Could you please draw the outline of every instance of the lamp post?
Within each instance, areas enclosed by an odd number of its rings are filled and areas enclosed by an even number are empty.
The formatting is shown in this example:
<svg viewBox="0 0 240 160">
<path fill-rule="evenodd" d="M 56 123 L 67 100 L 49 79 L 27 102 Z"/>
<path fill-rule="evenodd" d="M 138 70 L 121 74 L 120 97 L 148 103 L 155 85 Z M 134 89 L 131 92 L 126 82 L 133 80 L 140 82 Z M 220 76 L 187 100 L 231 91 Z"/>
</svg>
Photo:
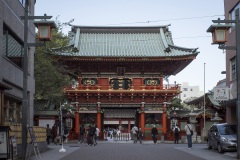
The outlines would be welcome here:
<svg viewBox="0 0 240 160">
<path fill-rule="evenodd" d="M 239 13 L 239 9 L 236 9 L 235 12 L 235 20 L 220 20 L 220 19 L 211 21 L 214 23 L 219 23 L 216 25 L 212 25 L 208 28 L 207 32 L 211 32 L 213 37 L 213 44 L 218 44 L 223 46 L 220 46 L 218 47 L 221 49 L 237 50 L 236 51 L 236 67 L 237 79 L 236 77 L 237 85 L 237 101 L 236 105 L 237 129 L 237 159 L 240 159 L 240 44 L 239 46 L 240 38 L 240 34 Z M 228 24 L 235 24 L 236 41 L 236 45 L 234 46 L 224 46 L 222 45 L 226 42 L 226 33 L 229 28 L 233 27 L 234 26 Z M 227 24 L 222 24 L 220 23 L 229 23 Z"/>
<path fill-rule="evenodd" d="M 206 135 L 206 127 L 205 129 L 206 123 L 206 103 L 205 90 L 205 67 L 206 63 L 204 63 L 204 105 L 203 103 L 204 111 L 204 115 L 203 119 L 204 117 L 204 122 L 203 133 L 203 137 L 207 136 Z"/>
<path fill-rule="evenodd" d="M 62 148 L 58 151 L 61 152 L 66 152 L 66 149 L 63 148 L 63 142 L 64 144 L 63 140 L 63 136 L 64 132 L 63 134 L 64 127 L 62 121 L 62 106 L 60 102 L 60 109 L 59 113 L 60 123 L 60 128 L 59 126 L 60 130 L 59 131 L 61 138 Z"/>
<path fill-rule="evenodd" d="M 28 43 L 28 23 L 29 19 L 33 20 L 34 19 L 49 19 L 53 17 L 51 16 L 29 16 L 28 9 L 30 3 L 28 2 L 31 0 L 26 0 L 25 3 L 25 5 L 24 16 L 19 17 L 24 20 L 24 57 L 23 76 L 23 91 L 22 110 L 22 153 L 21 158 L 24 160 L 25 160 L 26 156 L 27 148 L 27 128 L 29 107 L 28 102 L 28 47 L 33 46 L 39 46 L 43 44 L 35 43 Z M 39 35 L 41 31 L 46 32 L 51 31 L 49 30 L 39 30 Z M 54 25 L 51 25 L 50 28 L 54 28 Z M 49 24 L 45 24 L 48 26 L 49 26 Z"/>
</svg>

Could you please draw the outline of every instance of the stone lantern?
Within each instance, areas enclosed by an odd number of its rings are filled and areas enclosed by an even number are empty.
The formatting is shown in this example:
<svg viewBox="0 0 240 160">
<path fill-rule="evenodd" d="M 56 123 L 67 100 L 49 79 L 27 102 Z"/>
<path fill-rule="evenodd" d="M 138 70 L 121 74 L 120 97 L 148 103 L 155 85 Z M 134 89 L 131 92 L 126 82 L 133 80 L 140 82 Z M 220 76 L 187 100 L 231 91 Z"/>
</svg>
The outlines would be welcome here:
<svg viewBox="0 0 240 160">
<path fill-rule="evenodd" d="M 223 120 L 223 119 L 219 117 L 217 112 L 216 112 L 214 117 L 210 119 L 212 120 L 211 121 L 215 122 L 213 123 L 218 123 Z"/>
</svg>

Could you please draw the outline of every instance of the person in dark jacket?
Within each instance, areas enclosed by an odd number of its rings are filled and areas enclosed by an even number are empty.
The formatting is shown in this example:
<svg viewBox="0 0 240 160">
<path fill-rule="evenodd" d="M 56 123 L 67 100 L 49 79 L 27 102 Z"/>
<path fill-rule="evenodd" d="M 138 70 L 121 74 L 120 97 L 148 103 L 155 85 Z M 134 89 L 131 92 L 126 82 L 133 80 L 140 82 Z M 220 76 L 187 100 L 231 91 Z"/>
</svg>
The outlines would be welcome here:
<svg viewBox="0 0 240 160">
<path fill-rule="evenodd" d="M 85 127 L 83 123 L 82 126 L 80 128 L 80 132 L 79 143 L 83 143 L 84 141 Z"/>
<path fill-rule="evenodd" d="M 58 135 L 58 128 L 57 124 L 54 124 L 52 128 L 52 142 L 54 142 L 54 140 Z"/>
<path fill-rule="evenodd" d="M 140 144 L 142 144 L 143 134 L 142 130 L 143 129 L 139 128 L 138 137 Z"/>
<path fill-rule="evenodd" d="M 88 146 L 92 146 L 93 144 L 93 135 L 95 134 L 93 130 L 93 128 L 90 124 L 89 127 L 87 131 L 87 142 Z"/>
<path fill-rule="evenodd" d="M 50 140 L 52 137 L 52 130 L 49 126 L 49 124 L 47 124 L 46 132 L 47 136 L 47 140 L 46 138 L 47 142 L 47 144 L 50 144 Z"/>
<path fill-rule="evenodd" d="M 174 143 L 177 143 L 178 144 L 179 139 L 179 135 L 180 129 L 177 124 L 176 125 L 173 129 L 174 135 L 174 139 L 175 137 Z"/>
<path fill-rule="evenodd" d="M 151 131 L 152 135 L 152 137 L 154 144 L 157 144 L 157 141 L 158 131 L 155 125 L 154 125 Z"/>
<path fill-rule="evenodd" d="M 90 128 L 92 132 L 92 137 L 93 145 L 95 146 L 97 144 L 96 139 L 96 128 L 95 124 L 92 124 L 91 128 Z"/>
<path fill-rule="evenodd" d="M 67 138 L 69 134 L 68 129 L 65 123 L 63 127 L 63 133 L 64 131 L 63 136 L 63 142 L 66 142 L 67 144 Z"/>
</svg>

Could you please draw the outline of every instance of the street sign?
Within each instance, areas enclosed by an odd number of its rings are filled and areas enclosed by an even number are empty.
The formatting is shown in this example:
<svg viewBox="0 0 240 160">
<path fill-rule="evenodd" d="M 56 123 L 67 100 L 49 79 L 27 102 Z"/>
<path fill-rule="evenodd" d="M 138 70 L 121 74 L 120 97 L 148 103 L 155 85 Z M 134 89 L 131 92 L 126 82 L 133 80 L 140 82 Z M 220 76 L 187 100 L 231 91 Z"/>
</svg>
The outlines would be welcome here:
<svg viewBox="0 0 240 160">
<path fill-rule="evenodd" d="M 214 100 L 222 101 L 226 101 L 229 100 L 229 96 L 230 92 L 229 88 L 225 87 L 226 88 L 221 88 L 215 87 L 214 90 Z"/>
</svg>

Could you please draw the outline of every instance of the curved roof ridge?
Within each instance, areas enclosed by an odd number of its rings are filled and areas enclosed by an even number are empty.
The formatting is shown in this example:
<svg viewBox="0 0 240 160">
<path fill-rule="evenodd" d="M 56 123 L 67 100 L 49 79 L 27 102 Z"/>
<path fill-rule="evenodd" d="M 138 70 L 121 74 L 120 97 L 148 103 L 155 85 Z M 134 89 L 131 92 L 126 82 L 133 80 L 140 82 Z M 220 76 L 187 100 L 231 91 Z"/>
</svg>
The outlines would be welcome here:
<svg viewBox="0 0 240 160">
<path fill-rule="evenodd" d="M 84 27 L 89 28 L 120 28 L 118 27 L 123 28 L 161 28 L 171 26 L 171 24 L 167 24 L 165 25 L 151 26 L 111 26 L 113 25 L 109 26 L 111 25 L 107 26 L 109 25 L 101 26 L 97 26 L 91 25 L 93 26 L 83 25 L 71 25 L 73 29 L 75 27 L 80 28 L 78 27 L 82 28 L 86 28 Z"/>
<path fill-rule="evenodd" d="M 198 50 L 198 46 L 197 48 L 188 48 L 174 45 L 169 44 L 170 47 L 181 50 L 187 51 L 196 52 Z"/>
</svg>

